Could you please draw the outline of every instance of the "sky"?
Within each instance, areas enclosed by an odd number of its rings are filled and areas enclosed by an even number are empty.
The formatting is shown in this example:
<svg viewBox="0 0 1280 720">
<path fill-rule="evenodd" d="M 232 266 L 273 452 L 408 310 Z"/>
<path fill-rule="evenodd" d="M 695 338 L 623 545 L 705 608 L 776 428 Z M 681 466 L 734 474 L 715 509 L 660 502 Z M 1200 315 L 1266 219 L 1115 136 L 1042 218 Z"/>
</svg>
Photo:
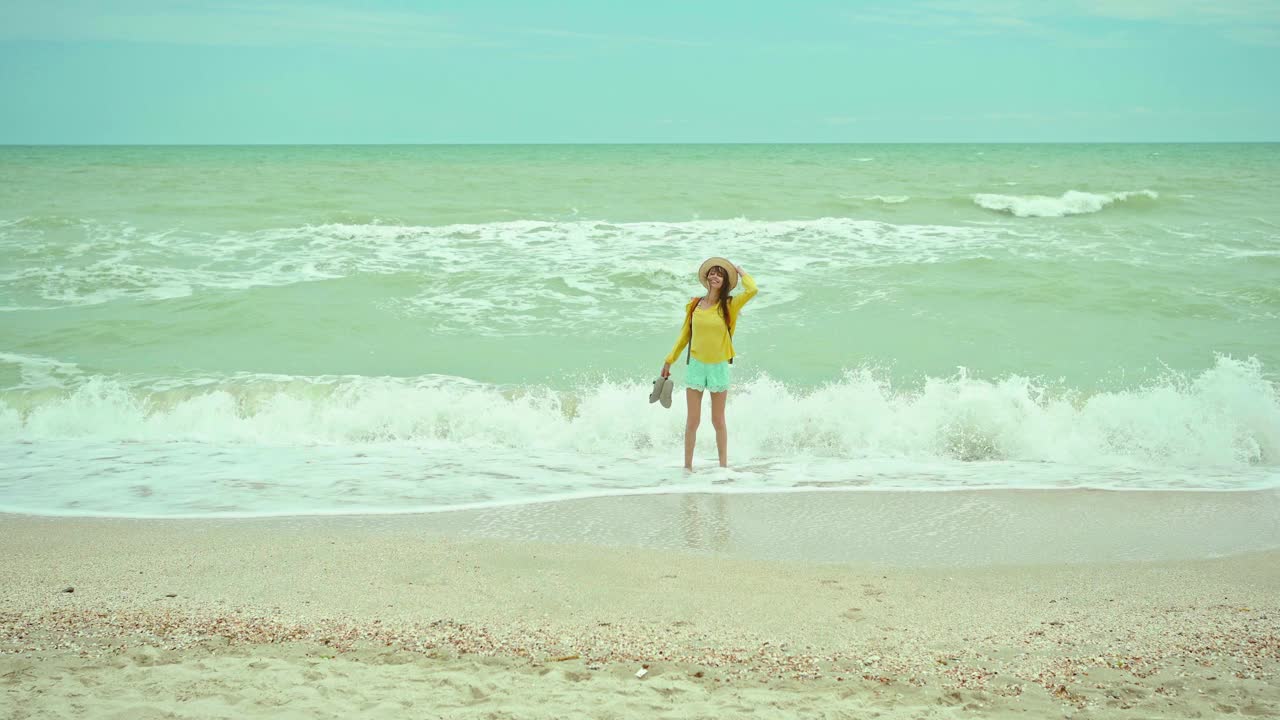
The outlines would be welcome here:
<svg viewBox="0 0 1280 720">
<path fill-rule="evenodd" d="M 1280 141 L 1280 0 L 895 0 L 891 2 L 594 1 L 340 2 L 149 0 L 0 0 L 0 144 L 621 143 L 632 142 L 991 142 Z"/>
</svg>

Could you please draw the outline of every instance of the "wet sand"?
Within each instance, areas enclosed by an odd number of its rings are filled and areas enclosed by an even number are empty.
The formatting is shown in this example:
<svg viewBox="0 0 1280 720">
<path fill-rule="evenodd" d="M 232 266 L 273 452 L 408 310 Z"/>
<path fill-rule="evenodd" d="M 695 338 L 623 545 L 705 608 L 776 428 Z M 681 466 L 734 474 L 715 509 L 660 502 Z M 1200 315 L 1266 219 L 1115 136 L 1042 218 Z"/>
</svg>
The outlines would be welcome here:
<svg viewBox="0 0 1280 720">
<path fill-rule="evenodd" d="M 1226 714 L 1265 716 L 1280 713 L 1280 551 L 1280 502 L 1276 493 L 1010 492 L 962 493 L 833 493 L 639 496 L 412 516 L 194 520 L 66 519 L 0 515 L 0 674 L 3 717 L 333 717 L 390 712 L 429 717 L 1006 717 L 1209 717 Z"/>
</svg>

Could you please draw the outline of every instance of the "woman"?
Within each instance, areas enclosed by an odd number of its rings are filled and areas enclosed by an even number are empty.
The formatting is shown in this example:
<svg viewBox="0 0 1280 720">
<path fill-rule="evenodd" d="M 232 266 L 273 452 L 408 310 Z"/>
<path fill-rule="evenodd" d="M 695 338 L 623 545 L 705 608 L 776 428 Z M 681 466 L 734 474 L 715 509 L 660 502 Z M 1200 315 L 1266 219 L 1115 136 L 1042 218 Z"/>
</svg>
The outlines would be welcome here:
<svg viewBox="0 0 1280 720">
<path fill-rule="evenodd" d="M 699 279 L 708 292 L 701 298 L 695 297 L 687 305 L 681 334 L 670 354 L 665 360 L 661 373 L 664 378 L 670 375 L 670 367 L 687 343 L 690 347 L 687 362 L 686 384 L 687 414 L 684 448 L 684 468 L 692 472 L 692 462 L 704 391 L 711 392 L 712 423 L 715 430 L 720 467 L 727 467 L 727 429 L 725 419 L 725 407 L 730 381 L 730 368 L 734 353 L 732 338 L 741 308 L 758 293 L 754 280 L 741 268 L 720 257 L 713 257 L 703 262 L 698 273 Z M 728 293 L 736 287 L 740 277 L 744 288 L 743 294 L 731 297 Z"/>
</svg>

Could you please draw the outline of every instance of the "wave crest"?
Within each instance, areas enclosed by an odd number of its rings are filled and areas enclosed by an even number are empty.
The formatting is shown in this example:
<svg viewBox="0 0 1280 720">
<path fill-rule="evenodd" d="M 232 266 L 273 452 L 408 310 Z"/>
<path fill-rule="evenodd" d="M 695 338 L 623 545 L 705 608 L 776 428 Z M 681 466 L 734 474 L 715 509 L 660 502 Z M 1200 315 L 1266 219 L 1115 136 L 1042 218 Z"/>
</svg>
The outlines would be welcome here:
<svg viewBox="0 0 1280 720">
<path fill-rule="evenodd" d="M 1095 213 L 1114 203 L 1121 202 L 1136 198 L 1158 199 L 1159 195 L 1156 191 L 1145 190 L 1107 193 L 1093 193 L 1071 190 L 1058 197 L 1039 195 L 1024 196 L 995 194 L 978 194 L 973 196 L 974 203 L 983 208 L 1006 213 L 1019 217 L 1062 217 L 1070 215 Z"/>
<path fill-rule="evenodd" d="M 1280 465 L 1280 395 L 1257 361 L 1222 358 L 1196 377 L 1171 374 L 1140 388 L 1087 395 L 1015 375 L 996 380 L 977 379 L 964 372 L 903 390 L 865 368 L 813 390 L 799 390 L 762 375 L 738 385 L 731 411 L 736 456 L 756 458 L 900 458 L 925 462 L 990 460 L 1156 468 L 1218 468 Z M 260 445 L 406 443 L 463 451 L 485 447 L 609 455 L 677 451 L 682 441 L 684 413 L 663 411 L 645 403 L 648 387 L 632 381 L 605 381 L 565 391 L 546 387 L 504 388 L 439 375 L 414 378 L 247 376 L 142 386 L 96 375 L 76 381 L 74 388 L 11 390 L 0 396 L 0 435 L 22 440 L 175 441 Z"/>
</svg>

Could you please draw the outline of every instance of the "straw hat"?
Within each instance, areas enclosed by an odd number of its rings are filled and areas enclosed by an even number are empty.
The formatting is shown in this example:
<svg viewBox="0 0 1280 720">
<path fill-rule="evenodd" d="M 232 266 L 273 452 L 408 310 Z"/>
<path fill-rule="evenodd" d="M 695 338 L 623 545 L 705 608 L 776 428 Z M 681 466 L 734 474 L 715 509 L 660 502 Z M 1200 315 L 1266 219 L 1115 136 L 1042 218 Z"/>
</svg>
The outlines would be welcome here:
<svg viewBox="0 0 1280 720">
<path fill-rule="evenodd" d="M 700 281 L 703 286 L 709 289 L 707 274 L 712 267 L 719 266 L 723 268 L 727 273 L 727 287 L 725 291 L 731 291 L 736 287 L 738 280 L 738 274 L 733 263 L 722 257 L 711 257 L 702 263 L 698 272 L 698 276 Z"/>
</svg>

